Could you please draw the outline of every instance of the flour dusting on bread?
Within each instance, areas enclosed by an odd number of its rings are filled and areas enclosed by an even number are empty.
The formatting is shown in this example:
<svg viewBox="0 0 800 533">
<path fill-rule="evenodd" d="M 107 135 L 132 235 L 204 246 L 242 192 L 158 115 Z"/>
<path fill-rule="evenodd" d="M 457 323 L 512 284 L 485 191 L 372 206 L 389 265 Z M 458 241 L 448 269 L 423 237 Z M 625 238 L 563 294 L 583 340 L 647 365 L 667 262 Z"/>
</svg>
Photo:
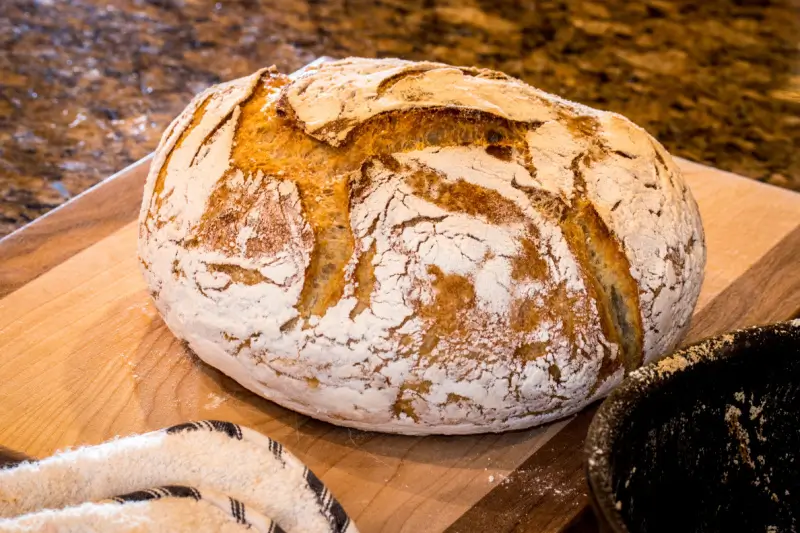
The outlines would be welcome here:
<svg viewBox="0 0 800 533">
<path fill-rule="evenodd" d="M 198 356 L 258 394 L 297 411 L 338 424 L 377 431 L 458 434 L 524 428 L 568 415 L 611 390 L 627 370 L 661 355 L 680 342 L 698 295 L 706 253 L 697 207 L 669 155 L 649 135 L 622 117 L 567 102 L 497 72 L 435 63 L 353 58 L 317 66 L 290 78 L 270 69 L 202 92 L 165 133 L 151 168 L 142 208 L 139 251 L 145 275 L 165 322 Z"/>
</svg>

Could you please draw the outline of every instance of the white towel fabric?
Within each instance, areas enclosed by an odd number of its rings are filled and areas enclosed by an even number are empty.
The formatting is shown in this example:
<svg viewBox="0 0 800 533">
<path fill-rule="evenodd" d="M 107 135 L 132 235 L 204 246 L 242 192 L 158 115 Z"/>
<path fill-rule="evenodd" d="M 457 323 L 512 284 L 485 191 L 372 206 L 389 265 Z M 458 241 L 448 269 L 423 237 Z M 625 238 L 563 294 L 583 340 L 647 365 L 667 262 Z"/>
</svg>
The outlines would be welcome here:
<svg viewBox="0 0 800 533">
<path fill-rule="evenodd" d="M 172 531 L 189 533 L 255 531 L 263 533 L 358 533 L 356 528 L 335 498 L 312 472 L 278 443 L 252 430 L 228 422 L 200 421 L 176 426 L 155 432 L 113 440 L 103 444 L 66 451 L 40 461 L 24 463 L 0 471 L 0 532 L 145 531 Z"/>
</svg>

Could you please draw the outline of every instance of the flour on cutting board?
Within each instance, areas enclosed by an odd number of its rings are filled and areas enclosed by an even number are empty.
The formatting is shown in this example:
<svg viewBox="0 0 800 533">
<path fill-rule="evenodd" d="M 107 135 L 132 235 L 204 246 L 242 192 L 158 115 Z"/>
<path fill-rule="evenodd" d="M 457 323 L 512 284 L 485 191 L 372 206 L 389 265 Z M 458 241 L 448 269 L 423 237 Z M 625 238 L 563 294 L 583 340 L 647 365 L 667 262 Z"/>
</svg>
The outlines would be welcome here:
<svg viewBox="0 0 800 533">
<path fill-rule="evenodd" d="M 209 393 L 207 397 L 208 401 L 202 408 L 209 410 L 213 410 L 219 408 L 223 403 L 227 401 L 227 398 L 216 394 L 212 392 L 213 393 Z"/>
</svg>

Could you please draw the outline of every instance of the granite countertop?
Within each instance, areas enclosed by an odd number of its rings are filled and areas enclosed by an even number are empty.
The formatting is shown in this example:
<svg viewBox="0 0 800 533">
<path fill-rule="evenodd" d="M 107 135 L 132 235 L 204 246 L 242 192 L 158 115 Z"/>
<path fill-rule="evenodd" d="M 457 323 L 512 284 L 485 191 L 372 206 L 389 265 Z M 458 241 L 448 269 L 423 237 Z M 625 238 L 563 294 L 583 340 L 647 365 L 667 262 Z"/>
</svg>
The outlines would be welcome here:
<svg viewBox="0 0 800 533">
<path fill-rule="evenodd" d="M 620 112 L 650 131 L 674 154 L 800 192 L 800 6 L 796 0 L 642 0 L 527 0 L 107 0 L 3 0 L 0 6 L 0 236 L 9 233 L 154 150 L 164 128 L 193 95 L 213 83 L 239 77 L 271 63 L 287 73 L 320 55 L 398 56 L 499 69 L 546 90 L 595 107 Z"/>
</svg>

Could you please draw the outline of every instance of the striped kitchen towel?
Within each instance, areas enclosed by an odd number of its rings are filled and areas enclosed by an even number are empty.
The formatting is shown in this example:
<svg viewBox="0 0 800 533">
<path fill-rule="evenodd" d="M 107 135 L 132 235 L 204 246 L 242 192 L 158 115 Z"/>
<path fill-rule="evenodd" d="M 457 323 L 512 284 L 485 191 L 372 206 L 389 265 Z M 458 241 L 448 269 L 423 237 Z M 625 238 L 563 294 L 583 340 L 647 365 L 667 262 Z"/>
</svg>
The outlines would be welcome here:
<svg viewBox="0 0 800 533">
<path fill-rule="evenodd" d="M 0 532 L 70 531 L 171 531 L 193 533 L 239 531 L 246 529 L 266 533 L 358 533 L 342 507 L 315 474 L 277 442 L 247 428 L 221 421 L 198 421 L 179 425 L 155 432 L 117 439 L 98 445 L 69 450 L 39 461 L 23 463 L 0 471 Z"/>
</svg>

